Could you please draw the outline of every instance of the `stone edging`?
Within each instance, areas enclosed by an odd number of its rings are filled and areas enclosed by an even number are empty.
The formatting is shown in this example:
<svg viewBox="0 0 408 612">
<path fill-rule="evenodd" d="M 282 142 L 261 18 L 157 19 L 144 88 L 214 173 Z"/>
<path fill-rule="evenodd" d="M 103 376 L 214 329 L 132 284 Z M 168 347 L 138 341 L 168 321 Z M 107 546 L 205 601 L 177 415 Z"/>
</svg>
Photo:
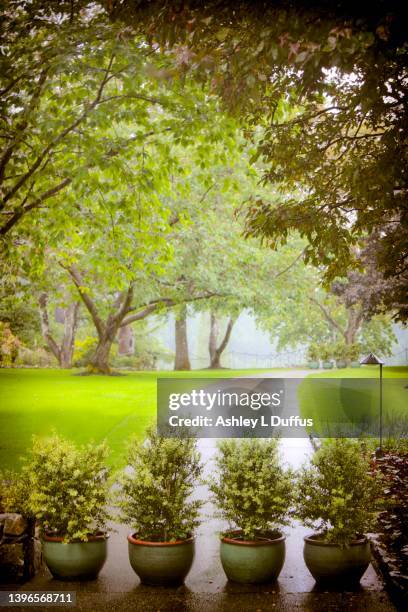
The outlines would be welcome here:
<svg viewBox="0 0 408 612">
<path fill-rule="evenodd" d="M 393 563 L 393 559 L 389 555 L 386 549 L 381 543 L 378 534 L 369 534 L 369 539 L 373 556 L 384 580 L 391 598 L 397 607 L 401 607 L 402 609 L 408 605 L 408 577 L 401 574 L 398 570 L 397 565 Z"/>
</svg>

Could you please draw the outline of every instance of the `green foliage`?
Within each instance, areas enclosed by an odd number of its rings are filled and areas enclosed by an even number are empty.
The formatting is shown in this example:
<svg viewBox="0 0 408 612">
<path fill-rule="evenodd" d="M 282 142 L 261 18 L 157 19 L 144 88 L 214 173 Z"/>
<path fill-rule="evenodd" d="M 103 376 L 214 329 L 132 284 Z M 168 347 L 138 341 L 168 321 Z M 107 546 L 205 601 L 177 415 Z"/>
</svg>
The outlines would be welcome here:
<svg viewBox="0 0 408 612">
<path fill-rule="evenodd" d="M 13 333 L 10 328 L 9 324 L 0 321 L 0 366 L 10 366 L 14 364 L 18 356 L 19 348 L 21 344 L 19 340 Z"/>
<path fill-rule="evenodd" d="M 79 367 L 83 367 L 87 366 L 97 344 L 97 339 L 92 336 L 86 336 L 84 339 L 75 339 L 75 345 L 73 357 L 73 362 L 74 366 Z"/>
<path fill-rule="evenodd" d="M 319 344 L 317 343 L 311 343 L 308 348 L 307 355 L 308 360 L 311 361 L 317 362 L 320 360 L 321 356 L 321 349 Z"/>
<path fill-rule="evenodd" d="M 0 289 L 0 321 L 8 323 L 11 330 L 25 345 L 32 346 L 42 341 L 37 308 L 33 304 L 29 299 L 27 294 L 32 291 L 32 287 L 26 287 L 24 292 L 19 291 L 17 282 L 11 286 L 6 288 L 6 296 Z"/>
<path fill-rule="evenodd" d="M 121 489 L 118 502 L 124 521 L 130 525 L 140 540 L 165 542 L 185 539 L 191 535 L 198 524 L 198 513 L 202 502 L 198 500 L 191 500 L 190 497 L 202 471 L 199 454 L 196 449 L 195 439 L 167 438 L 161 437 L 152 429 L 148 429 L 145 442 L 134 440 L 129 447 L 128 464 L 132 472 L 126 470 L 121 477 Z"/>
<path fill-rule="evenodd" d="M 20 346 L 19 353 L 15 363 L 18 365 L 40 368 L 46 368 L 55 367 L 55 359 L 53 355 L 45 349 L 41 348 L 31 349 L 24 346 Z"/>
<path fill-rule="evenodd" d="M 327 362 L 331 360 L 333 358 L 334 354 L 334 350 L 333 343 L 330 343 L 326 342 L 328 343 L 323 343 L 319 345 L 319 348 L 320 358 L 323 362 Z"/>
<path fill-rule="evenodd" d="M 60 536 L 67 542 L 82 540 L 86 541 L 88 536 L 105 529 L 108 516 L 106 509 L 108 498 L 108 471 L 105 465 L 107 454 L 107 448 L 105 444 L 96 445 L 92 443 L 79 447 L 55 434 L 51 437 L 44 439 L 34 437 L 32 451 L 24 463 L 23 472 L 29 483 L 27 493 L 29 497 L 28 502 L 30 510 L 40 523 L 43 532 Z"/>
<path fill-rule="evenodd" d="M 339 341 L 333 344 L 333 357 L 337 360 L 343 360 L 347 362 L 352 361 L 357 361 L 361 353 L 361 347 L 359 343 L 347 344 L 343 341 Z"/>
<path fill-rule="evenodd" d="M 217 475 L 209 480 L 209 487 L 214 497 L 214 501 L 224 519 L 241 530 L 245 539 L 252 540 L 256 538 L 257 534 L 279 529 L 283 525 L 287 524 L 292 498 L 292 473 L 282 467 L 278 453 L 278 441 L 255 439 L 238 441 L 237 439 L 219 441 L 218 450 L 215 462 Z"/>
<path fill-rule="evenodd" d="M 389 315 L 380 314 L 371 318 L 369 322 L 364 325 L 359 336 L 360 345 L 364 348 L 364 353 L 373 352 L 378 355 L 389 356 L 392 354 L 392 347 L 396 339 L 396 338 Z"/>
<path fill-rule="evenodd" d="M 247 117 L 252 125 L 263 127 L 256 141 L 257 154 L 265 160 L 265 181 L 280 185 L 283 196 L 278 204 L 254 194 L 248 213 L 249 232 L 269 239 L 273 246 L 285 241 L 290 231 L 295 229 L 308 239 L 307 259 L 326 268 L 326 280 L 343 273 L 354 263 L 356 242 L 363 236 L 375 232 L 379 241 L 375 260 L 392 283 L 383 296 L 390 310 L 397 308 L 402 319 L 407 317 L 406 292 L 407 276 L 406 261 L 407 227 L 406 204 L 407 128 L 405 99 L 406 95 L 407 36 L 404 17 L 404 3 L 399 0 L 370 2 L 370 10 L 364 11 L 358 3 L 320 2 L 275 3 L 235 1 L 183 2 L 183 10 L 174 10 L 174 4 L 165 0 L 137 3 L 125 1 L 111 4 L 109 11 L 145 34 L 161 48 L 175 47 L 176 69 L 183 74 L 193 70 L 199 80 L 211 82 L 229 108 Z"/>
<path fill-rule="evenodd" d="M 16 512 L 31 518 L 32 514 L 28 501 L 29 482 L 26 474 L 18 473 L 10 470 L 0 471 L 0 512 Z"/>
<path fill-rule="evenodd" d="M 379 490 L 377 480 L 369 474 L 370 466 L 368 457 L 364 454 L 360 443 L 350 439 L 326 440 L 313 457 L 310 465 L 302 468 L 297 479 L 296 506 L 296 514 L 305 526 L 317 529 L 324 537 L 326 541 L 346 545 L 358 536 L 364 535 L 374 525 L 376 502 Z"/>
</svg>

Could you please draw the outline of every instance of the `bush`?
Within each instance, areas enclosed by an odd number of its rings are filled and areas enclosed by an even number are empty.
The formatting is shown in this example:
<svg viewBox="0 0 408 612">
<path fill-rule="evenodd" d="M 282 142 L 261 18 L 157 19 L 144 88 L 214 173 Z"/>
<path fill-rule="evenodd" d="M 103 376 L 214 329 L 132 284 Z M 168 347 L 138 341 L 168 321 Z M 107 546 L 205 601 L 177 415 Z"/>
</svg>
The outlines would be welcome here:
<svg viewBox="0 0 408 612">
<path fill-rule="evenodd" d="M 370 463 L 359 442 L 348 439 L 327 440 L 315 454 L 310 465 L 302 468 L 297 481 L 296 514 L 305 526 L 315 529 L 324 536 L 325 541 L 346 545 L 358 536 L 366 533 L 373 526 L 375 518 L 374 510 L 379 491 L 379 481 L 369 473 Z"/>
<path fill-rule="evenodd" d="M 198 512 L 203 502 L 189 499 L 197 480 L 201 474 L 200 456 L 196 449 L 196 443 L 194 439 L 162 438 L 150 428 L 145 442 L 134 440 L 129 447 L 128 463 L 131 469 L 131 474 L 127 470 L 121 477 L 121 490 L 119 494 L 119 504 L 124 522 L 131 525 L 140 540 L 166 542 L 189 538 L 198 523 Z"/>
<path fill-rule="evenodd" d="M 318 362 L 320 359 L 320 346 L 316 343 L 311 343 L 308 348 L 307 355 L 308 361 L 314 362 Z"/>
<path fill-rule="evenodd" d="M 18 356 L 19 348 L 21 344 L 19 340 L 12 332 L 8 323 L 0 322 L 0 366 L 12 366 L 15 362 Z"/>
<path fill-rule="evenodd" d="M 358 361 L 361 350 L 360 352 L 360 344 L 356 343 L 348 345 L 343 341 L 337 341 L 333 346 L 333 356 L 336 360 L 340 360 L 348 362 L 351 361 Z"/>
<path fill-rule="evenodd" d="M 319 345 L 320 357 L 321 358 L 323 362 L 327 362 L 331 360 L 334 356 L 334 346 L 330 343 L 327 343 Z"/>
<path fill-rule="evenodd" d="M 55 367 L 56 363 L 55 358 L 52 354 L 43 348 L 39 348 L 33 350 L 23 346 L 19 350 L 19 354 L 16 361 L 16 365 L 20 365 L 32 367 Z"/>
<path fill-rule="evenodd" d="M 153 355 L 146 354 L 144 355 L 114 355 L 111 360 L 113 366 L 117 368 L 130 369 L 138 371 L 145 370 L 155 370 L 155 360 Z"/>
<path fill-rule="evenodd" d="M 23 474 L 11 471 L 0 472 L 0 513 L 5 512 L 16 512 L 23 515 L 28 518 L 32 516 L 29 506 L 28 501 L 29 482 L 25 474 Z"/>
<path fill-rule="evenodd" d="M 217 476 L 209 480 L 209 487 L 214 496 L 214 500 L 223 518 L 243 532 L 244 539 L 254 540 L 259 533 L 265 533 L 275 530 L 288 523 L 289 510 L 292 502 L 292 474 L 290 470 L 284 470 L 280 462 L 278 454 L 278 442 L 273 440 L 250 439 L 252 440 L 229 440 L 221 441 L 218 446 L 219 451 L 216 457 Z"/>
<path fill-rule="evenodd" d="M 87 540 L 88 536 L 105 528 L 108 515 L 105 509 L 108 497 L 108 471 L 105 466 L 107 449 L 104 443 L 97 446 L 90 444 L 78 448 L 72 443 L 55 435 L 47 439 L 34 438 L 31 454 L 25 461 L 23 472 L 29 482 L 29 497 L 28 502 L 30 510 L 40 523 L 42 531 L 63 537 L 65 542 Z"/>
<path fill-rule="evenodd" d="M 96 348 L 97 344 L 97 338 L 90 336 L 86 336 L 83 340 L 76 339 L 75 341 L 73 357 L 73 365 L 76 367 L 85 367 L 88 365 L 91 358 Z"/>
</svg>

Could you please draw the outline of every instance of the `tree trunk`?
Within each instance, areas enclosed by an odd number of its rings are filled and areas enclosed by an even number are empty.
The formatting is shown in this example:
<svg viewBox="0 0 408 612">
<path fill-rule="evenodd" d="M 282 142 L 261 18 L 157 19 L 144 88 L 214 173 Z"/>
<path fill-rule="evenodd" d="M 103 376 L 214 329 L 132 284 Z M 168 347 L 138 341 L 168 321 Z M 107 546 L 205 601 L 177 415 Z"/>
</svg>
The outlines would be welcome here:
<svg viewBox="0 0 408 612">
<path fill-rule="evenodd" d="M 118 354 L 127 356 L 134 355 L 134 339 L 133 330 L 130 324 L 119 328 L 118 339 Z"/>
<path fill-rule="evenodd" d="M 357 334 L 360 328 L 363 318 L 363 314 L 361 310 L 357 310 L 352 307 L 348 309 L 348 318 L 347 327 L 344 334 L 344 337 L 346 345 L 350 345 L 355 343 Z"/>
<path fill-rule="evenodd" d="M 46 293 L 41 293 L 38 300 L 40 317 L 41 328 L 44 340 L 62 368 L 72 368 L 72 359 L 74 348 L 75 338 L 78 321 L 79 302 L 75 302 L 65 309 L 64 326 L 64 335 L 60 346 L 53 337 L 50 329 L 48 311 L 47 305 L 48 297 Z"/>
<path fill-rule="evenodd" d="M 228 344 L 231 335 L 232 329 L 236 319 L 231 317 L 228 322 L 225 334 L 219 346 L 217 344 L 219 329 L 217 318 L 214 313 L 211 313 L 210 322 L 209 348 L 210 358 L 210 364 L 209 369 L 222 369 L 221 360 L 221 356 Z"/>
<path fill-rule="evenodd" d="M 69 274 L 78 291 L 80 297 L 91 317 L 98 335 L 98 344 L 89 365 L 90 373 L 110 374 L 109 355 L 112 344 L 119 329 L 137 321 L 142 320 L 154 313 L 161 307 L 168 308 L 178 305 L 173 299 L 165 297 L 150 301 L 138 307 L 132 305 L 134 294 L 134 282 L 130 283 L 127 290 L 118 293 L 113 307 L 106 321 L 101 317 L 96 304 L 89 292 L 84 289 L 86 282 L 82 273 L 74 264 L 67 266 L 60 264 Z M 215 295 L 206 293 L 205 295 L 192 297 L 191 301 L 211 298 Z"/>
<path fill-rule="evenodd" d="M 215 362 L 217 358 L 216 354 L 217 352 L 217 343 L 219 330 L 218 321 L 214 313 L 212 311 L 210 317 L 210 325 L 209 344 L 210 366 L 211 368 L 214 361 Z"/>
<path fill-rule="evenodd" d="M 175 344 L 176 346 L 174 370 L 190 370 L 191 366 L 189 358 L 188 340 L 187 333 L 187 310 L 185 305 L 177 315 L 175 321 Z"/>
<path fill-rule="evenodd" d="M 110 315 L 106 324 L 98 335 L 98 343 L 89 365 L 89 369 L 91 373 L 100 374 L 111 374 L 112 372 L 109 363 L 109 358 L 111 349 L 121 324 L 122 320 L 113 315 Z"/>
<path fill-rule="evenodd" d="M 112 345 L 114 339 L 105 335 L 99 339 L 97 346 L 89 364 L 89 369 L 91 373 L 100 374 L 112 374 L 111 369 L 109 363 L 109 357 Z"/>
<path fill-rule="evenodd" d="M 64 333 L 60 349 L 60 366 L 63 368 L 72 368 L 72 361 L 75 343 L 75 337 L 78 323 L 79 301 L 69 305 L 65 310 Z"/>
</svg>

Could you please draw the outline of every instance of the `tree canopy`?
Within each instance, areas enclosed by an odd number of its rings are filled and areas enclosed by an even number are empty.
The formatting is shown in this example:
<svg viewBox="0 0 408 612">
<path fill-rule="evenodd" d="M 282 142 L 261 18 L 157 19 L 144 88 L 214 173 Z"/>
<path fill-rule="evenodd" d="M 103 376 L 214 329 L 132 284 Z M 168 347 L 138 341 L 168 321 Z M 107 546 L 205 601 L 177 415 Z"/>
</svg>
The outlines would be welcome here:
<svg viewBox="0 0 408 612">
<path fill-rule="evenodd" d="M 407 188 L 407 33 L 403 2 L 396 0 L 385 3 L 374 0 L 367 11 L 361 4 L 347 1 L 287 2 L 186 1 L 180 4 L 158 0 L 151 2 L 106 2 L 110 15 L 142 30 L 163 48 L 174 47 L 181 71 L 193 71 L 203 80 L 209 79 L 215 91 L 220 92 L 229 109 L 246 115 L 251 125 L 264 127 L 258 142 L 258 155 L 267 162 L 264 180 L 281 185 L 283 200 L 276 206 L 261 198 L 254 198 L 247 210 L 247 233 L 265 238 L 273 246 L 280 244 L 294 228 L 307 238 L 306 258 L 316 264 L 324 265 L 327 282 L 356 264 L 353 247 L 363 237 L 375 232 L 377 236 L 376 258 L 378 266 L 385 276 L 396 279 L 395 285 L 384 297 L 385 307 L 396 310 L 400 319 L 407 318 L 406 294 L 408 245 Z"/>
</svg>

